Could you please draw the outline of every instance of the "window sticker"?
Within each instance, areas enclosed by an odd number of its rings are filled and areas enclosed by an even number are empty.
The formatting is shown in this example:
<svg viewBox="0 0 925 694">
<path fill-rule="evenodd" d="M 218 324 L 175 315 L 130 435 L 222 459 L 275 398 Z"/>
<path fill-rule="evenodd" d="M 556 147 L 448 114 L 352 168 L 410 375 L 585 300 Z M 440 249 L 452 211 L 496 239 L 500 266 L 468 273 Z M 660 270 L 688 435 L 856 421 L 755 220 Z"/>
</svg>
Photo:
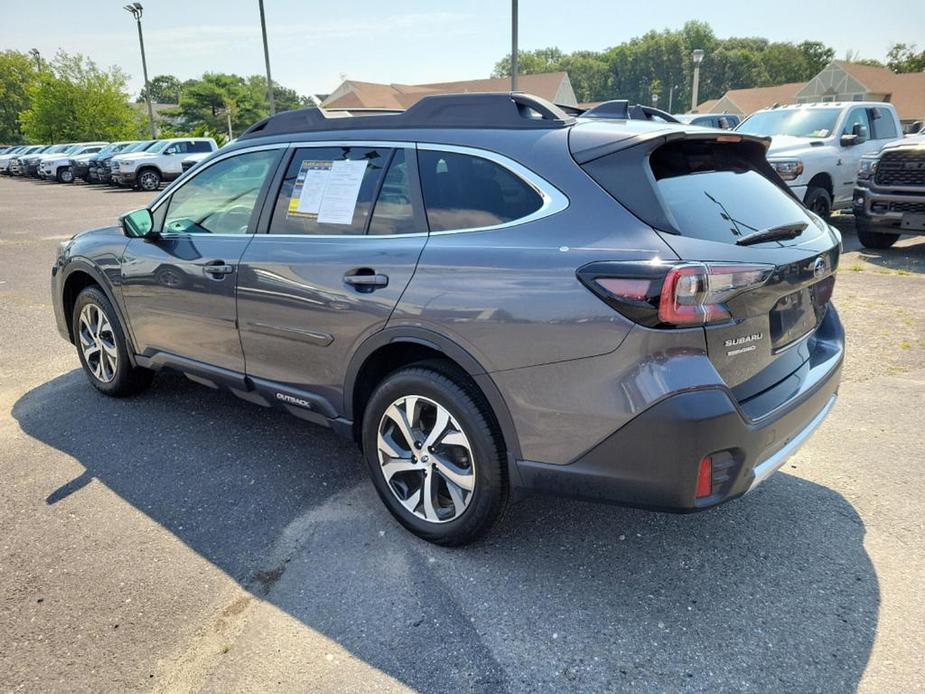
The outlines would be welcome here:
<svg viewBox="0 0 925 694">
<path fill-rule="evenodd" d="M 368 163 L 367 160 L 324 161 L 314 160 L 304 160 L 300 167 L 289 203 L 287 216 L 317 219 L 318 223 L 348 225 L 352 224 L 359 194 Z"/>
</svg>

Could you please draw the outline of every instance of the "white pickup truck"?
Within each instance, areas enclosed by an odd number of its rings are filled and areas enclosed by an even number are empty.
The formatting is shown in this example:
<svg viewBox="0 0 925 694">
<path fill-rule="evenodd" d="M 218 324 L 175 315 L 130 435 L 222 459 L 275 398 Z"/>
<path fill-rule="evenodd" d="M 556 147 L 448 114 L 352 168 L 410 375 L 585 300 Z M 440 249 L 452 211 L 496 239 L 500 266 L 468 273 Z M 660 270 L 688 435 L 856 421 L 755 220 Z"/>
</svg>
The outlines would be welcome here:
<svg viewBox="0 0 925 694">
<path fill-rule="evenodd" d="M 182 161 L 191 154 L 213 152 L 219 148 L 213 138 L 174 138 L 160 141 L 145 151 L 116 155 L 110 161 L 113 183 L 122 186 L 130 186 L 146 191 L 157 191 L 162 182 L 176 179 L 183 173 Z"/>
<path fill-rule="evenodd" d="M 775 107 L 755 112 L 735 129 L 740 132 L 772 137 L 767 157 L 770 164 L 808 208 L 823 217 L 828 217 L 832 210 L 850 208 L 859 163 L 862 156 L 877 153 L 885 144 L 902 138 L 902 128 L 893 104 L 881 102 L 825 102 Z"/>
</svg>

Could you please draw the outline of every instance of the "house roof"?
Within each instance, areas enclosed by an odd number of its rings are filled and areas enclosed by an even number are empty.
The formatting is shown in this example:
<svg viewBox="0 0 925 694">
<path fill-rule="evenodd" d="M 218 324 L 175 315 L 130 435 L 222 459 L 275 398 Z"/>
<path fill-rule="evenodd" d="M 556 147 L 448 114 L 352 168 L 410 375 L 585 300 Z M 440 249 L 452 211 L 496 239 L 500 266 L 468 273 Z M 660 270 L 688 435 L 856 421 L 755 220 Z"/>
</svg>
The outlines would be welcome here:
<svg viewBox="0 0 925 694">
<path fill-rule="evenodd" d="M 713 106 L 715 107 L 725 100 L 730 100 L 745 116 L 756 111 L 776 104 L 792 103 L 798 91 L 804 87 L 806 83 L 788 83 L 774 86 L 730 90 Z"/>
<path fill-rule="evenodd" d="M 721 99 L 712 99 L 703 102 L 696 107 L 693 111 L 697 113 L 713 113 L 716 106 Z"/>
<path fill-rule="evenodd" d="M 451 82 L 443 82 L 413 85 L 409 84 L 385 84 L 347 80 L 329 95 L 321 106 L 327 109 L 376 108 L 408 108 L 424 96 L 431 94 L 478 92 L 501 92 L 510 90 L 510 77 L 503 77 Z M 550 101 L 555 101 L 564 83 L 568 81 L 567 72 L 554 72 L 522 75 L 518 77 L 518 90 L 537 95 Z"/>
<path fill-rule="evenodd" d="M 925 119 L 925 72 L 901 73 L 894 73 L 889 68 L 872 66 L 841 61 L 832 62 L 864 85 L 869 93 L 885 94 L 888 101 L 893 104 L 901 120 Z"/>
</svg>

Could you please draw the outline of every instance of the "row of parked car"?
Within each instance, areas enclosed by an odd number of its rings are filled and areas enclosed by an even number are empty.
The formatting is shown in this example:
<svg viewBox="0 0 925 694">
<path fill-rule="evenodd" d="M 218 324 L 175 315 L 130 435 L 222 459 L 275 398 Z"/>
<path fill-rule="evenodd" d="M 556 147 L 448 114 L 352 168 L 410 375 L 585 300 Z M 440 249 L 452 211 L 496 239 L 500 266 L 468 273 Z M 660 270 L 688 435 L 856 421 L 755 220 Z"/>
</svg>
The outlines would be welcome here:
<svg viewBox="0 0 925 694">
<path fill-rule="evenodd" d="M 113 142 L 89 142 L 48 145 L 27 145 L 15 147 L 0 148 L 0 174 L 15 176 L 27 176 L 65 183 L 73 183 L 78 180 L 90 183 L 101 183 L 134 188 L 146 191 L 157 191 L 163 182 L 174 180 L 196 163 L 219 148 L 213 138 L 197 138 L 193 137 Z"/>
</svg>

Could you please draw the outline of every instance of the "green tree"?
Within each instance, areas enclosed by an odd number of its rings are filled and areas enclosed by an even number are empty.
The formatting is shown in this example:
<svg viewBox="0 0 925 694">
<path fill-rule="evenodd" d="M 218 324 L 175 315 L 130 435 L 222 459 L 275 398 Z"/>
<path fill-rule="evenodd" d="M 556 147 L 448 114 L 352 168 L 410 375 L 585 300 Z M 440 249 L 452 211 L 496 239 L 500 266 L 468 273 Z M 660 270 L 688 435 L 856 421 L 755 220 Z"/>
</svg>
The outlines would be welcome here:
<svg viewBox="0 0 925 694">
<path fill-rule="evenodd" d="M 0 143 L 21 143 L 24 138 L 19 119 L 21 113 L 30 107 L 29 89 L 38 79 L 39 70 L 33 58 L 27 54 L 16 51 L 0 51 Z"/>
<path fill-rule="evenodd" d="M 816 74 L 824 68 L 834 59 L 835 53 L 834 49 L 826 46 L 822 43 L 817 41 L 804 41 L 797 46 L 803 55 L 805 60 L 807 73 L 808 71 L 811 76 Z"/>
<path fill-rule="evenodd" d="M 925 50 L 916 53 L 916 44 L 909 44 L 899 43 L 893 46 L 888 53 L 888 57 L 887 66 L 895 72 L 900 73 L 925 71 Z"/>
<path fill-rule="evenodd" d="M 164 104 L 178 104 L 182 88 L 182 84 L 179 79 L 172 75 L 158 75 L 149 80 L 149 85 L 152 102 Z M 143 88 L 136 102 L 145 102 L 147 90 Z"/>
<path fill-rule="evenodd" d="M 130 105 L 126 91 L 127 76 L 117 67 L 102 70 L 90 59 L 82 55 L 59 52 L 28 89 L 30 105 L 21 115 L 22 130 L 28 139 L 34 142 L 61 142 L 83 140 L 115 140 L 135 136 L 141 127 L 140 118 Z"/>
</svg>

